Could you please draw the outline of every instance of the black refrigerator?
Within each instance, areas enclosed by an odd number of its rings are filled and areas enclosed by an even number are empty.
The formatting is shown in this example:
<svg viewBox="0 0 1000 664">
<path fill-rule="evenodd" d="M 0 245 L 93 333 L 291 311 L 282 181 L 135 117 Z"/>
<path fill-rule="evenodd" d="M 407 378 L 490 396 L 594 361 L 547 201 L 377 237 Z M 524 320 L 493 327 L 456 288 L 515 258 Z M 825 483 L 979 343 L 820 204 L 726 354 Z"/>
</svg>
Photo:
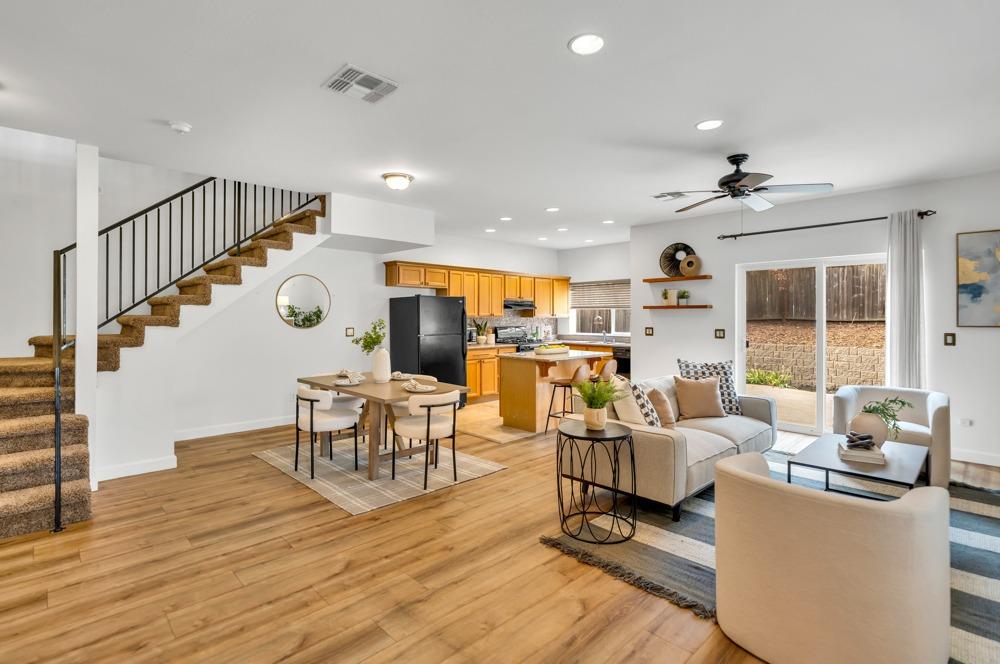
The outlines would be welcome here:
<svg viewBox="0 0 1000 664">
<path fill-rule="evenodd" d="M 464 297 L 415 296 L 390 298 L 389 327 L 389 342 L 392 370 L 434 376 L 440 381 L 460 385 L 466 385 L 467 323 Z M 462 404 L 466 402 L 466 395 L 462 393 Z"/>
</svg>

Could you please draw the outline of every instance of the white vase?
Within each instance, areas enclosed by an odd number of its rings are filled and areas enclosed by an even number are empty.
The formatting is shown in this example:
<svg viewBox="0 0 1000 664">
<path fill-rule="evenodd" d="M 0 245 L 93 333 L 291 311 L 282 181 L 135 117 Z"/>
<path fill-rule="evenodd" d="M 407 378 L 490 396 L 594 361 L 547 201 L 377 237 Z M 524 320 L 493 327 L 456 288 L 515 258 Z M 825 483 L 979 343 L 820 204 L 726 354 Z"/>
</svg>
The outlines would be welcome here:
<svg viewBox="0 0 1000 664">
<path fill-rule="evenodd" d="M 605 429 L 607 420 L 607 410 L 604 408 L 590 408 L 588 407 L 584 409 L 584 422 L 587 429 L 594 430 L 601 430 Z"/>
<path fill-rule="evenodd" d="M 477 340 L 477 344 L 481 345 L 485 345 L 486 343 L 487 337 L 484 335 L 477 335 L 476 340 Z"/>
<path fill-rule="evenodd" d="M 687 306 L 689 302 L 689 298 L 679 298 L 677 303 L 681 306 Z"/>
<path fill-rule="evenodd" d="M 873 438 L 874 443 L 880 448 L 888 437 L 888 426 L 882 418 L 875 414 L 862 412 L 852 419 L 849 426 L 851 431 L 863 434 L 870 434 Z"/>
<path fill-rule="evenodd" d="M 391 377 L 390 354 L 385 348 L 379 347 L 372 353 L 372 372 L 375 383 L 386 383 L 390 381 Z"/>
<path fill-rule="evenodd" d="M 492 333 L 487 335 L 487 344 L 490 345 L 494 345 L 496 342 L 496 337 L 495 333 Z"/>
</svg>

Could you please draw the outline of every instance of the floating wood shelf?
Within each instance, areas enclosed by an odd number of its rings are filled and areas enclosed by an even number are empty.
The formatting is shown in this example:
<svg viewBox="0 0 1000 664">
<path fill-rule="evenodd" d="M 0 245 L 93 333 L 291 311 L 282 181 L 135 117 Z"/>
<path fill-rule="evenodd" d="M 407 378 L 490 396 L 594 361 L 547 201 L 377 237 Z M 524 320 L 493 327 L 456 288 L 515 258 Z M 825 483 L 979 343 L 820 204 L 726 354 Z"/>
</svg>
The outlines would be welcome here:
<svg viewBox="0 0 1000 664">
<path fill-rule="evenodd" d="M 661 277 L 645 278 L 641 281 L 645 283 L 659 283 L 683 281 L 702 280 L 708 280 L 713 278 L 712 275 L 693 275 L 689 276 L 681 276 L 673 277 L 665 276 Z"/>
<path fill-rule="evenodd" d="M 644 305 L 642 309 L 649 310 L 683 309 L 710 309 L 714 306 L 710 304 L 694 304 L 692 305 Z"/>
</svg>

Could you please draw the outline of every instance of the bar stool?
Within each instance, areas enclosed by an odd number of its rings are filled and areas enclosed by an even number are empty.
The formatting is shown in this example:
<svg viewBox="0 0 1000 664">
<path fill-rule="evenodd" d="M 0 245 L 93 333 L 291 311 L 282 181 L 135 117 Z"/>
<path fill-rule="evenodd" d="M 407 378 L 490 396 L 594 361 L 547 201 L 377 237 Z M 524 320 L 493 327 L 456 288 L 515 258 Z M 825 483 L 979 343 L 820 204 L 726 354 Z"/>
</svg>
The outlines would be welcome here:
<svg viewBox="0 0 1000 664">
<path fill-rule="evenodd" d="M 571 398 L 573 385 L 585 382 L 590 379 L 590 368 L 586 363 L 577 368 L 572 377 L 564 378 L 556 378 L 549 381 L 552 386 L 552 391 L 546 420 L 545 433 L 547 433 L 551 418 L 560 418 L 567 413 L 572 413 L 572 399 L 570 402 L 570 410 L 566 411 L 566 402 L 567 392 Z M 557 389 L 562 389 L 561 404 L 561 410 L 553 413 L 553 409 L 555 394 Z"/>
<path fill-rule="evenodd" d="M 589 379 L 594 382 L 599 381 L 609 382 L 613 376 L 617 373 L 618 365 L 617 360 L 613 359 L 606 361 L 599 373 L 596 373 L 589 376 Z"/>
</svg>

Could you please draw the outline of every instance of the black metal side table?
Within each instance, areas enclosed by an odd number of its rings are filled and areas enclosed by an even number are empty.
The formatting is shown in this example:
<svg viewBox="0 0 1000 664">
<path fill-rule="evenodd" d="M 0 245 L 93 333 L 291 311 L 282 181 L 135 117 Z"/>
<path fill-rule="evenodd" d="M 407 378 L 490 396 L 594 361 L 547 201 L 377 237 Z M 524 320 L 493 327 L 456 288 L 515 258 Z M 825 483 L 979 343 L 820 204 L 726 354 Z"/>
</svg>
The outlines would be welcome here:
<svg viewBox="0 0 1000 664">
<path fill-rule="evenodd" d="M 598 544 L 611 544 L 627 541 L 634 536 L 637 525 L 637 510 L 635 460 L 631 428 L 610 421 L 603 430 L 588 430 L 583 422 L 578 420 L 565 420 L 558 426 L 556 462 L 560 524 L 564 534 L 581 541 Z"/>
</svg>

